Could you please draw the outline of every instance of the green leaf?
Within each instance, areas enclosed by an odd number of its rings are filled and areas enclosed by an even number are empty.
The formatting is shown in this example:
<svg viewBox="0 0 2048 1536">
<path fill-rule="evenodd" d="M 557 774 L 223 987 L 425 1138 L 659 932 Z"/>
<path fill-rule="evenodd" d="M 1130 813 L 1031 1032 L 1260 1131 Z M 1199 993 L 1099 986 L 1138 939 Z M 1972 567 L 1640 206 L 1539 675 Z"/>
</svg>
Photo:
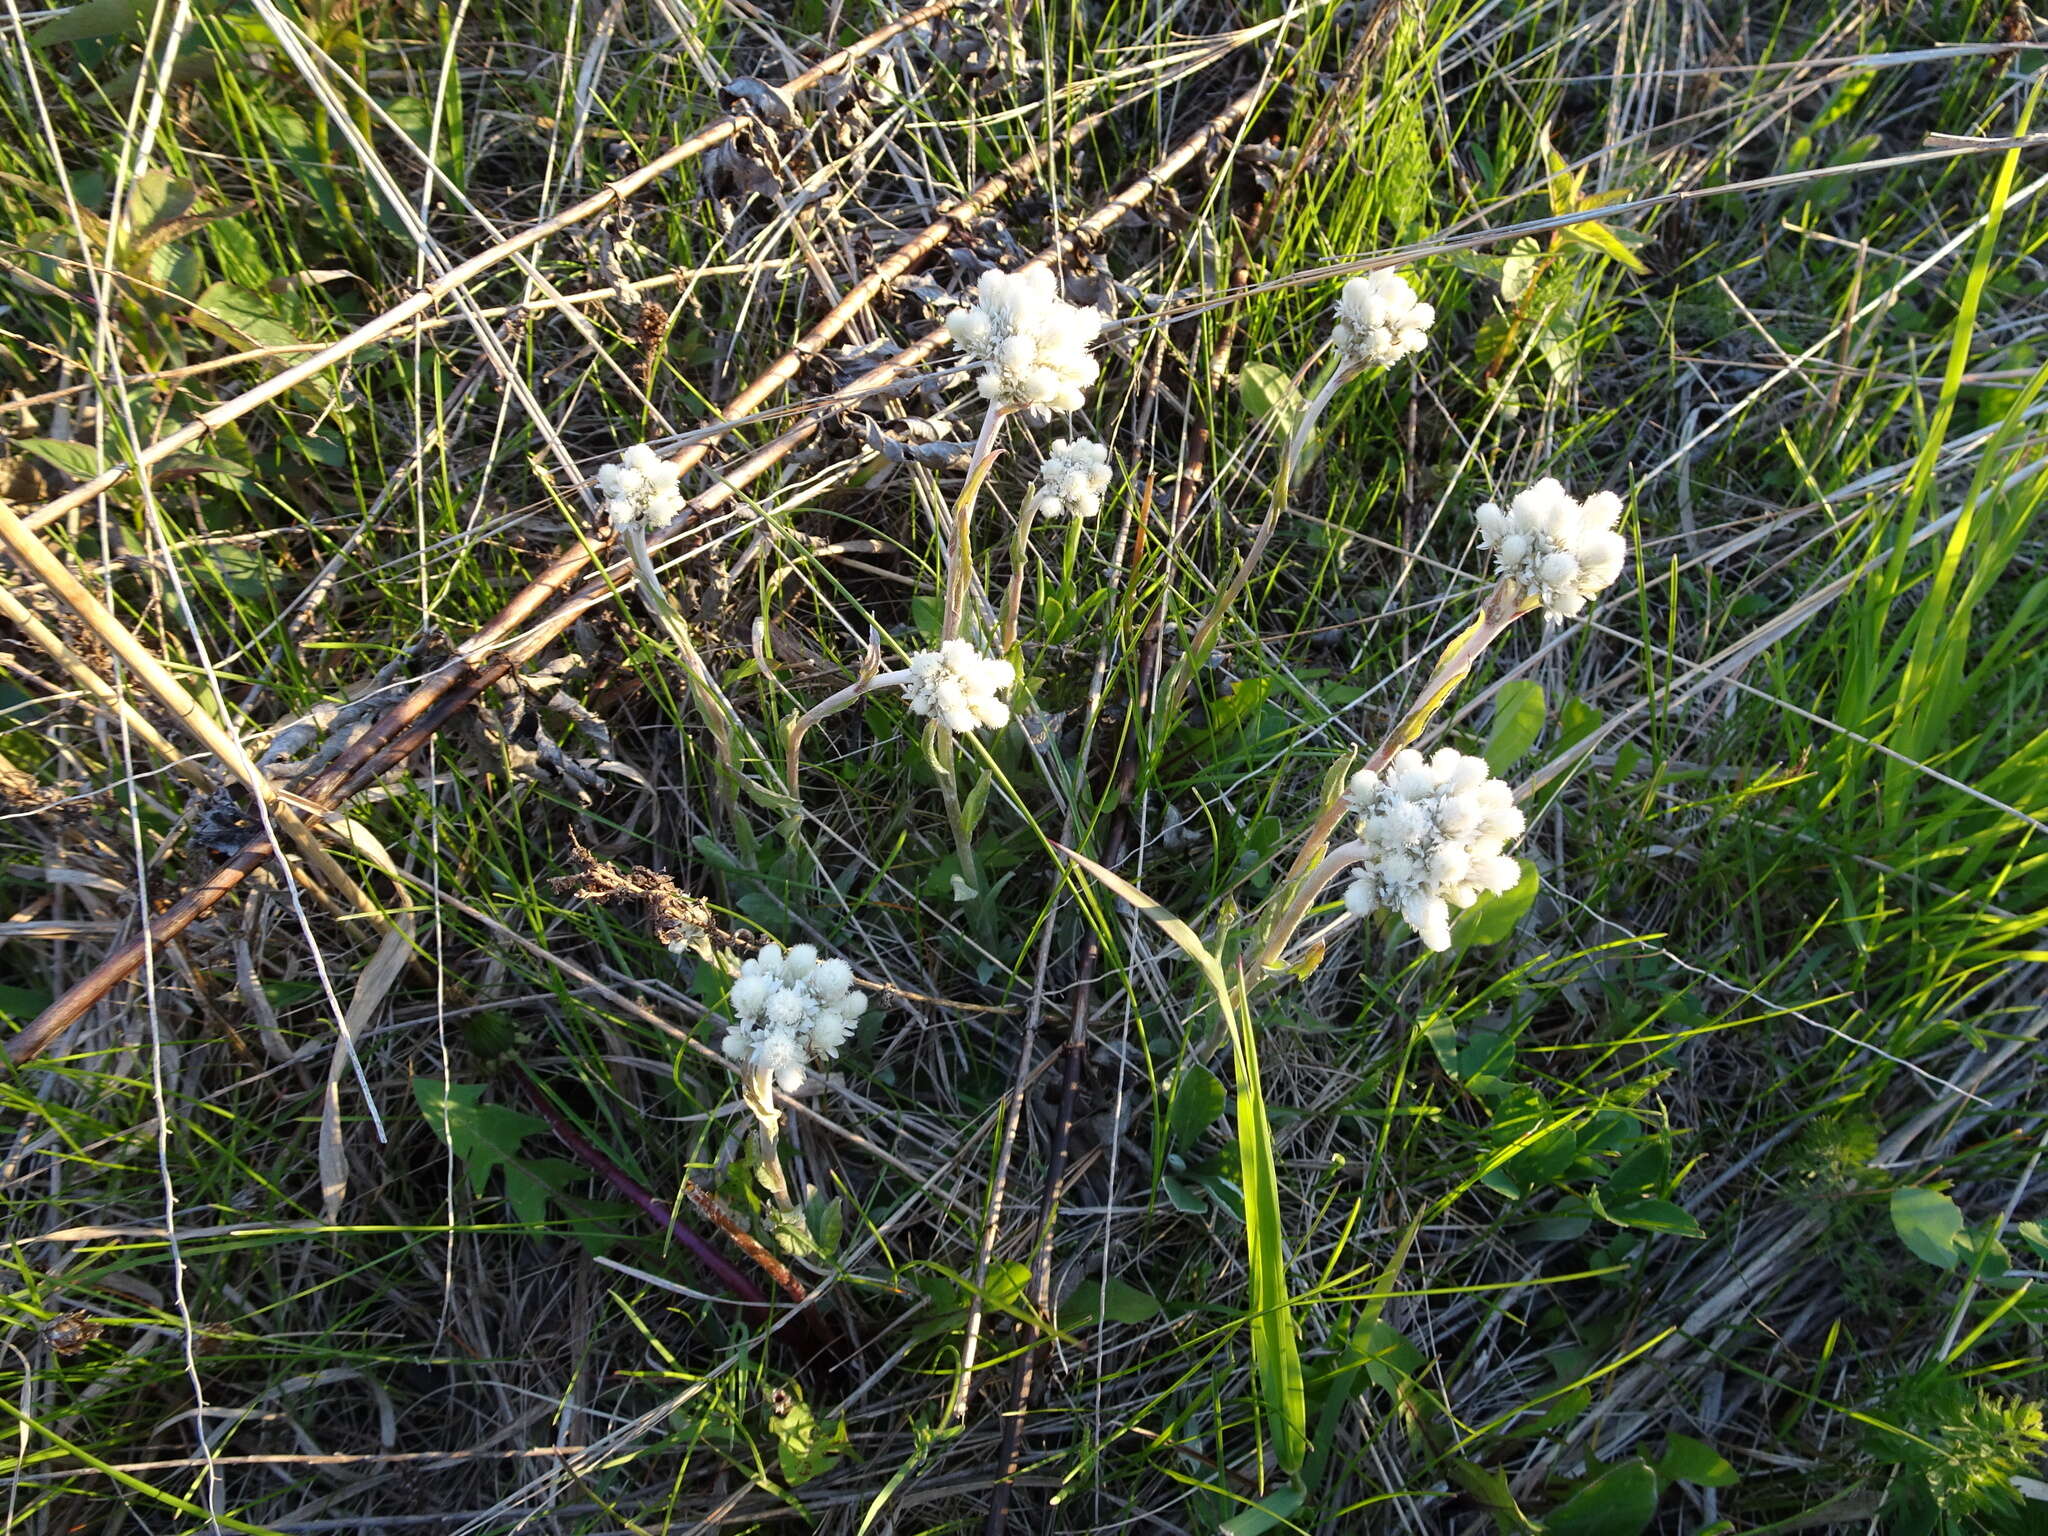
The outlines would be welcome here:
<svg viewBox="0 0 2048 1536">
<path fill-rule="evenodd" d="M 0 984 L 0 1014 L 16 1021 L 25 1022 L 34 1018 L 50 1005 L 53 995 L 45 990 L 24 988 L 9 984 Z"/>
<path fill-rule="evenodd" d="M 1177 1076 L 1173 1087 L 1168 1116 L 1169 1139 L 1176 1148 L 1190 1147 L 1224 1112 L 1227 1096 L 1221 1081 L 1205 1066 L 1194 1064 Z"/>
<path fill-rule="evenodd" d="M 1239 1514 L 1220 1523 L 1217 1528 L 1224 1536 L 1261 1536 L 1265 1532 L 1285 1523 L 1305 1503 L 1306 1493 L 1295 1484 L 1287 1484 L 1270 1492 Z"/>
<path fill-rule="evenodd" d="M 1496 692 L 1492 724 L 1483 752 L 1491 773 L 1498 777 L 1529 751 L 1541 733 L 1545 718 L 1545 697 L 1541 685 L 1528 680 L 1516 679 L 1502 684 Z"/>
<path fill-rule="evenodd" d="M 1904 1243 L 1916 1256 L 1944 1270 L 1952 1269 L 1958 1261 L 1958 1251 L 1964 1225 L 1962 1214 L 1951 1198 L 1934 1190 L 1922 1188 L 1902 1188 L 1892 1193 L 1890 1211 L 1895 1230 Z"/>
<path fill-rule="evenodd" d="M 1664 1141 L 1652 1138 L 1643 1142 L 1620 1161 L 1606 1180 L 1603 1193 L 1609 1200 L 1625 1202 L 1663 1185 L 1669 1174 L 1670 1151 Z"/>
<path fill-rule="evenodd" d="M 1733 1466 L 1707 1443 L 1681 1434 L 1673 1433 L 1668 1436 L 1666 1451 L 1655 1467 L 1658 1475 L 1667 1482 L 1682 1481 L 1699 1486 L 1716 1488 L 1732 1486 L 1739 1481 L 1739 1475 Z"/>
<path fill-rule="evenodd" d="M 1589 1192 L 1588 1199 L 1596 1212 L 1617 1225 L 1697 1239 L 1706 1236 L 1699 1224 L 1681 1207 L 1670 1201 L 1656 1198 L 1637 1198 L 1610 1205 L 1603 1204 L 1597 1192 Z"/>
<path fill-rule="evenodd" d="M 1276 1431 L 1279 1464 L 1285 1472 L 1298 1471 L 1306 1454 L 1306 1398 L 1287 1280 L 1274 1153 L 1260 1076 L 1255 1038 L 1242 1022 L 1235 994 L 1219 962 L 1188 925 L 1113 871 L 1056 842 L 1053 847 L 1153 923 L 1197 965 L 1212 990 L 1234 1046 L 1239 1090 L 1237 1094 L 1239 1161 L 1251 1282 L 1248 1317 L 1263 1403 Z"/>
<path fill-rule="evenodd" d="M 191 318 L 195 324 L 233 344 L 247 349 L 293 345 L 302 339 L 277 315 L 268 298 L 225 282 L 216 282 L 208 287 L 195 303 Z"/>
<path fill-rule="evenodd" d="M 481 1103 L 485 1085 L 446 1084 L 431 1078 L 414 1078 L 414 1095 L 430 1126 L 465 1166 L 473 1194 L 480 1193 L 490 1170 L 516 1157 L 523 1138 L 548 1130 L 545 1121 L 501 1105 Z"/>
<path fill-rule="evenodd" d="M 1647 275 L 1650 269 L 1635 252 L 1633 246 L 1645 243 L 1648 238 L 1635 231 L 1620 230 L 1597 221 L 1589 221 L 1564 227 L 1562 234 L 1567 241 L 1593 249 L 1640 275 Z"/>
<path fill-rule="evenodd" d="M 44 438 L 16 440 L 13 446 L 56 468 L 74 480 L 88 481 L 98 475 L 105 466 L 105 461 L 95 448 L 85 443 Z"/>
<path fill-rule="evenodd" d="M 1653 1520 L 1660 1490 L 1655 1472 L 1647 1463 L 1637 1460 L 1621 1464 L 1577 1491 L 1566 1503 L 1548 1516 L 1543 1525 L 1548 1536 L 1635 1536 Z"/>
<path fill-rule="evenodd" d="M 1522 874 L 1515 886 L 1505 893 L 1482 896 L 1476 903 L 1459 914 L 1452 924 L 1453 945 L 1459 949 L 1502 942 L 1509 937 L 1533 904 L 1540 882 L 1536 866 L 1527 859 L 1517 859 Z"/>
<path fill-rule="evenodd" d="M 1271 420 L 1274 437 L 1284 442 L 1292 435 L 1306 408 L 1306 400 L 1288 370 L 1272 363 L 1254 361 L 1244 365 L 1240 372 L 1240 391 L 1248 410 L 1262 419 Z M 1320 452 L 1320 433 L 1312 431 L 1302 448 L 1297 472 L 1305 472 Z"/>
<path fill-rule="evenodd" d="M 31 37 L 31 46 L 39 49 L 58 44 L 105 37 L 126 37 L 140 33 L 155 8 L 151 0 L 87 0 L 82 4 L 61 11 L 36 28 Z"/>
<path fill-rule="evenodd" d="M 844 1420 L 836 1419 L 820 1422 L 811 1407 L 800 1398 L 791 1398 L 785 1411 L 770 1416 L 770 1428 L 777 1441 L 777 1455 L 784 1482 L 791 1486 L 801 1485 L 830 1471 L 837 1459 L 850 1449 Z"/>
</svg>

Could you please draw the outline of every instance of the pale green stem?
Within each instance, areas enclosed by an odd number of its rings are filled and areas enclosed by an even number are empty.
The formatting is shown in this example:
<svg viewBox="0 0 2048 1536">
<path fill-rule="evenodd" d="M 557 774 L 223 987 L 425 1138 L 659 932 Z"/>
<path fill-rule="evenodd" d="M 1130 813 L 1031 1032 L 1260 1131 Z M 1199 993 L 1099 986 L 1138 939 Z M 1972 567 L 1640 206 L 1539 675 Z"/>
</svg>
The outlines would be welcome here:
<svg viewBox="0 0 2048 1536">
<path fill-rule="evenodd" d="M 1521 615 L 1538 606 L 1504 580 L 1487 597 L 1476 620 L 1447 645 L 1418 699 L 1365 762 L 1365 769 L 1382 773 L 1401 749 L 1414 741 L 1491 644 Z M 1283 904 L 1266 932 L 1253 968 L 1256 973 L 1276 966 L 1323 883 L 1321 859 L 1326 845 L 1348 809 L 1342 789 L 1323 808 L 1268 906 L 1275 900 Z"/>
<path fill-rule="evenodd" d="M 734 742 L 738 723 L 727 701 L 710 676 L 681 615 L 666 594 L 654 564 L 644 527 L 631 523 L 620 530 L 620 539 L 630 558 L 644 602 L 678 652 L 686 685 L 711 737 L 722 781 L 719 786 L 720 801 L 729 819 L 738 825 L 740 812 L 733 791 L 741 782 Z"/>
<path fill-rule="evenodd" d="M 1001 425 L 1010 409 L 996 402 L 990 402 L 970 458 L 966 479 L 953 505 L 942 619 L 942 641 L 960 638 L 972 589 L 972 555 L 971 524 L 974 505 L 992 466 Z"/>
<path fill-rule="evenodd" d="M 911 681 L 914 674 L 907 667 L 858 679 L 812 707 L 789 726 L 785 757 L 785 776 L 790 797 L 797 797 L 799 789 L 799 752 L 803 737 L 820 721 L 848 707 L 865 694 L 887 687 L 899 687 Z"/>
<path fill-rule="evenodd" d="M 755 1119 L 756 1166 L 759 1179 L 779 1208 L 785 1211 L 794 1209 L 794 1202 L 780 1161 L 778 1141 L 781 1117 L 773 1102 L 774 1087 L 772 1075 L 760 1068 L 748 1067 L 742 1074 L 742 1098 Z"/>
<path fill-rule="evenodd" d="M 942 723 L 934 722 L 927 737 L 931 760 L 938 780 L 944 806 L 955 844 L 960 876 L 967 886 L 980 894 L 981 884 L 972 847 L 972 839 L 958 791 L 956 772 L 957 762 L 953 732 Z"/>
<path fill-rule="evenodd" d="M 1036 517 L 1036 499 L 1035 494 L 1019 517 L 1012 543 L 1012 571 L 1000 627 L 999 652 L 1005 656 L 1010 655 L 1015 645 L 1029 550 L 1028 539 Z"/>
<path fill-rule="evenodd" d="M 1177 662 L 1160 693 L 1165 700 L 1177 701 L 1195 670 L 1203 664 L 1229 611 L 1256 573 L 1290 499 L 1292 487 L 1303 453 L 1322 414 L 1353 373 L 1335 358 L 1325 366 L 1324 373 L 1285 444 L 1271 488 L 1266 514 L 1225 589 L 1220 593 Z"/>
</svg>

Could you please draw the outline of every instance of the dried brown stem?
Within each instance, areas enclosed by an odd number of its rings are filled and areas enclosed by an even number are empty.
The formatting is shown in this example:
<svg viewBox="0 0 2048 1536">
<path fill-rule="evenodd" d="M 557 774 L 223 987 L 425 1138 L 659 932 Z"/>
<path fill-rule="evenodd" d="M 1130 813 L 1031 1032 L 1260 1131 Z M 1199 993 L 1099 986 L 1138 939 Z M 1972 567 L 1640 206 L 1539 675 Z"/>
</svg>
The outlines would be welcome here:
<svg viewBox="0 0 2048 1536">
<path fill-rule="evenodd" d="M 546 647 L 583 613 L 608 600 L 631 566 L 616 560 L 513 641 L 514 632 L 565 591 L 591 559 L 591 549 L 581 545 L 561 553 L 478 634 L 367 730 L 316 777 L 294 790 L 300 799 L 329 810 L 403 761 L 472 700 Z M 266 838 L 253 841 L 151 923 L 148 934 L 125 943 L 68 990 L 9 1043 L 9 1059 L 18 1066 L 50 1048 L 70 1026 L 139 966 L 148 947 L 167 943 L 211 909 L 272 851 Z M 722 506 L 817 432 L 823 409 L 898 382 L 946 343 L 948 333 L 939 325 L 833 397 L 817 402 L 818 413 L 780 434 L 691 501 L 685 522 Z M 1050 265 L 1075 248 L 1094 242 L 1197 157 L 1258 102 L 1262 88 L 1254 85 L 1181 142 L 1169 154 L 1044 250 L 1030 266 Z"/>
<path fill-rule="evenodd" d="M 731 138 L 746 118 L 726 114 L 647 163 L 551 218 L 519 232 L 454 267 L 410 297 L 378 315 L 320 351 L 198 415 L 178 429 L 42 507 L 26 521 L 33 530 L 87 504 L 120 481 L 183 450 L 404 325 L 491 268 L 558 233 L 610 209 L 681 164 Z M 953 8 L 960 0 L 932 0 L 833 54 L 783 85 L 784 94 L 803 94 L 894 39 Z"/>
</svg>

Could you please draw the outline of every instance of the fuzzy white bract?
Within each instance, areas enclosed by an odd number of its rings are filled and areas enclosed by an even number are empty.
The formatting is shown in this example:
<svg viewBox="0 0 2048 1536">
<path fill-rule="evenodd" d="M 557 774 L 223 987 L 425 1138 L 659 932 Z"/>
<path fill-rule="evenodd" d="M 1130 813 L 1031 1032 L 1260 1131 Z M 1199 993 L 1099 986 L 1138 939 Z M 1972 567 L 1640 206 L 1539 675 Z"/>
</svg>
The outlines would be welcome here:
<svg viewBox="0 0 2048 1536">
<path fill-rule="evenodd" d="M 966 733 L 982 725 L 996 730 L 1006 725 L 1011 715 L 1007 704 L 995 695 L 1015 683 L 1015 667 L 1005 659 L 983 656 L 965 640 L 947 640 L 938 650 L 915 653 L 910 659 L 904 691 L 912 712 L 935 719 L 956 732 Z"/>
<path fill-rule="evenodd" d="M 1623 509 L 1619 496 L 1603 490 L 1577 502 L 1555 478 L 1544 478 L 1515 497 L 1505 511 L 1489 502 L 1475 512 L 1481 543 L 1493 556 L 1497 573 L 1513 583 L 1525 597 L 1540 601 L 1548 624 L 1579 614 L 1588 600 L 1616 580 L 1626 557 L 1626 545 L 1616 528 Z"/>
<path fill-rule="evenodd" d="M 1490 776 L 1485 761 L 1445 747 L 1426 760 L 1415 750 L 1400 751 L 1382 775 L 1365 769 L 1352 777 L 1344 798 L 1360 816 L 1354 847 L 1361 857 L 1344 901 L 1361 918 L 1384 908 L 1399 913 L 1431 950 L 1449 948 L 1451 909 L 1471 906 L 1481 894 L 1509 891 L 1520 878 L 1518 863 L 1503 852 L 1507 842 L 1523 833 L 1525 822 L 1507 784 Z"/>
<path fill-rule="evenodd" d="M 794 1092 L 802 1086 L 809 1066 L 836 1057 L 867 1007 L 867 995 L 853 987 L 852 968 L 842 959 L 821 959 L 815 946 L 800 943 L 785 950 L 772 942 L 744 964 L 730 991 L 731 1026 L 723 1040 L 724 1054 L 750 1071 L 769 1075 L 783 1092 Z"/>
<path fill-rule="evenodd" d="M 1030 502 L 1031 512 L 1046 517 L 1091 518 L 1100 512 L 1103 494 L 1111 479 L 1109 450 L 1102 444 L 1086 439 L 1054 439 L 1051 450 L 1042 462 Z"/>
<path fill-rule="evenodd" d="M 1084 405 L 1084 390 L 1096 380 L 1100 367 L 1087 350 L 1099 335 L 1106 318 L 1096 308 L 1075 306 L 1059 298 L 1053 274 L 1042 267 L 1015 273 L 985 271 L 979 280 L 977 302 L 948 316 L 947 327 L 954 342 L 969 356 L 986 364 L 977 377 L 982 396 L 993 402 L 1041 413 L 1078 410 Z"/>
<path fill-rule="evenodd" d="M 1381 269 L 1352 278 L 1344 286 L 1334 309 L 1337 317 L 1331 338 L 1337 350 L 1354 364 L 1385 369 L 1426 347 L 1436 310 L 1422 301 L 1402 273 Z"/>
<path fill-rule="evenodd" d="M 604 509 L 613 526 L 619 530 L 635 527 L 648 531 L 660 529 L 682 514 L 686 502 L 679 488 L 680 469 L 643 443 L 627 449 L 619 461 L 604 465 L 598 472 L 599 485 L 605 496 Z"/>
</svg>

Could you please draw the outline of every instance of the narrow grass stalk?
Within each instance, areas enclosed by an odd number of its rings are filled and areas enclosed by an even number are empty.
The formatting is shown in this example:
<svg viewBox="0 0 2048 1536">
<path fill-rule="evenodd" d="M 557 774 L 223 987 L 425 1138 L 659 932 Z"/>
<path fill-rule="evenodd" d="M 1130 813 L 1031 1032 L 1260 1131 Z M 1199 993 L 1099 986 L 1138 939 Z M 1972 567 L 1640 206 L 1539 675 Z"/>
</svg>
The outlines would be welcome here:
<svg viewBox="0 0 2048 1536">
<path fill-rule="evenodd" d="M 936 775 L 949 826 L 954 840 L 960 878 L 977 896 L 983 892 L 973 849 L 972 834 L 959 793 L 957 780 L 958 758 L 953 731 L 942 723 L 934 722 L 928 730 L 926 740 L 928 753 Z"/>
<path fill-rule="evenodd" d="M 1324 366 L 1324 372 L 1285 443 L 1269 495 L 1266 513 L 1228 583 L 1217 595 L 1184 651 L 1176 660 L 1162 689 L 1162 700 L 1170 719 L 1196 670 L 1204 663 L 1228 614 L 1261 565 L 1266 550 L 1289 503 L 1303 453 L 1329 403 L 1354 374 L 1334 355 Z"/>
<path fill-rule="evenodd" d="M 972 552 L 972 515 L 981 489 L 993 467 L 999 434 L 1010 411 L 995 401 L 987 406 L 970 458 L 964 482 L 952 506 L 946 549 L 946 564 L 941 641 L 960 638 L 966 623 L 973 585 Z"/>
</svg>

